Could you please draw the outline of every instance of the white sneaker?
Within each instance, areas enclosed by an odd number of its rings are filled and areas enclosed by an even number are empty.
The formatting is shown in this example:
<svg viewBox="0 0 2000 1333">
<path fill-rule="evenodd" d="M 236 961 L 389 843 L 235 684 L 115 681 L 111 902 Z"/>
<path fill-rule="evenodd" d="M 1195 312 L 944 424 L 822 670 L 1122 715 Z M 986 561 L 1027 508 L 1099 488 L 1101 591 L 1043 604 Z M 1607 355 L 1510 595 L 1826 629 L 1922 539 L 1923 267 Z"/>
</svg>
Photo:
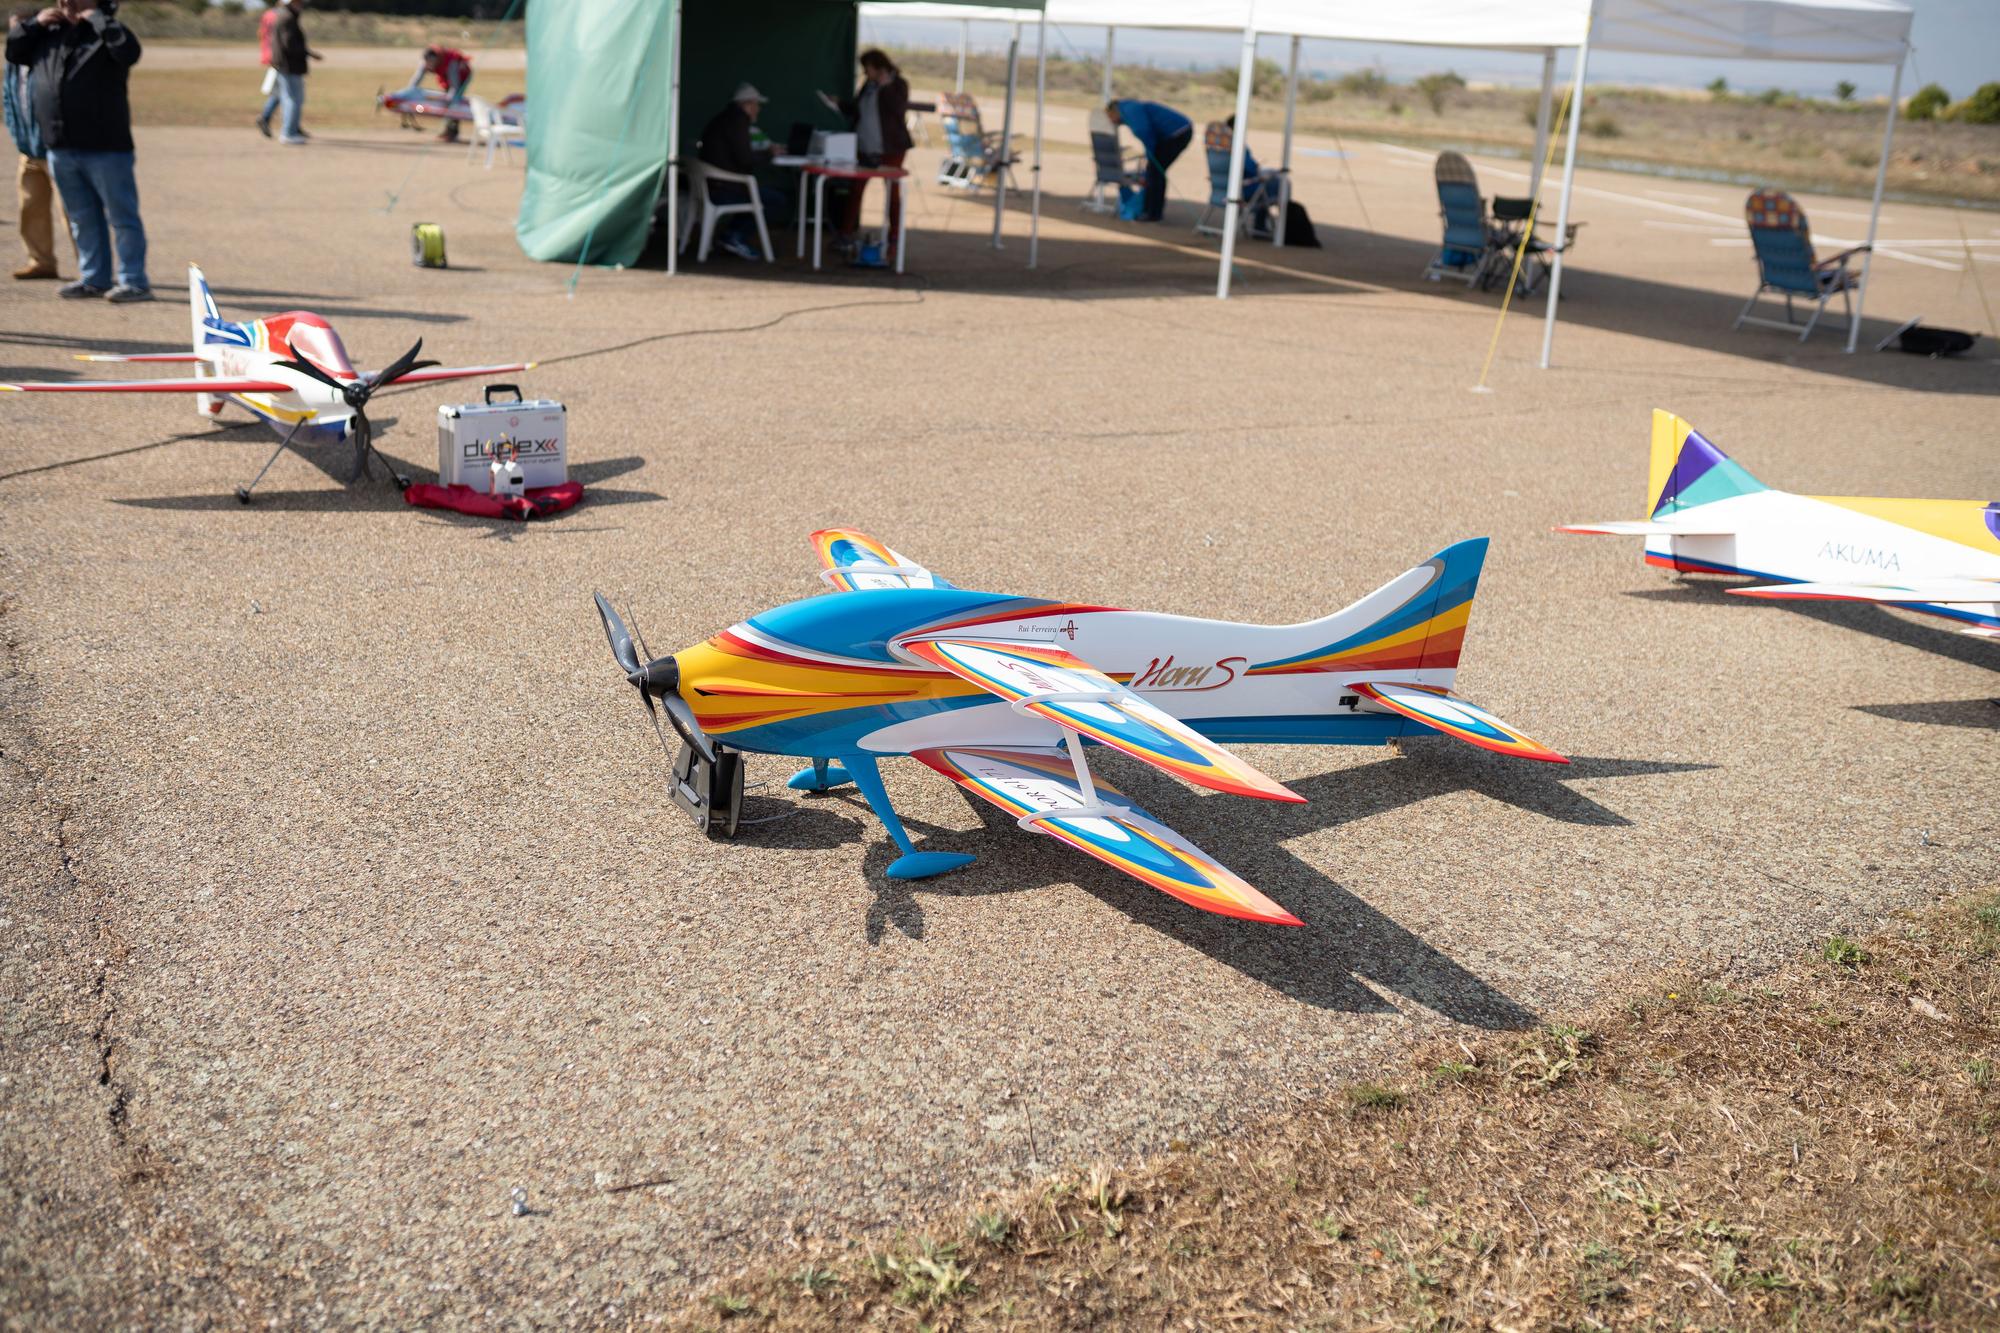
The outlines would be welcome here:
<svg viewBox="0 0 2000 1333">
<path fill-rule="evenodd" d="M 300 146 L 308 144 L 309 140 L 302 136 L 286 136 L 281 138 L 280 142 L 285 145 L 292 146 Z"/>
<path fill-rule="evenodd" d="M 722 248 L 731 254 L 743 259 L 755 262 L 761 261 L 763 257 L 760 251 L 741 238 L 732 236 L 721 242 Z"/>
</svg>

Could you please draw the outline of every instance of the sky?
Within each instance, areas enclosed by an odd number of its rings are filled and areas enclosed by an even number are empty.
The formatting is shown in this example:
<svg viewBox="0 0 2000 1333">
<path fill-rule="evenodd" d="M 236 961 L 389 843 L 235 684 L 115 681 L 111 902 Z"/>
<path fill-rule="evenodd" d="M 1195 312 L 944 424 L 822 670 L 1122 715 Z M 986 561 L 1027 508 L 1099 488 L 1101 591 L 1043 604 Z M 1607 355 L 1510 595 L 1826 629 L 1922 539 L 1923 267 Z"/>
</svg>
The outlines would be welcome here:
<svg viewBox="0 0 2000 1333">
<path fill-rule="evenodd" d="M 1892 72 L 1884 66 L 1837 66 L 1790 62 L 1708 61 L 1607 52 L 1592 54 L 1589 76 L 1593 83 L 1702 88 L 1720 74 L 1735 89 L 1753 91 L 1777 86 L 1811 96 L 1831 97 L 1838 80 L 1852 80 L 1862 98 L 1887 95 Z M 1957 99 L 1983 83 L 2000 81 L 2000 0 L 1908 0 L 1914 12 L 1912 67 L 1904 72 L 1904 96 L 1928 82 L 1939 82 Z M 1378 63 L 1396 80 L 1452 69 L 1470 81 L 1532 87 L 1540 83 L 1541 57 L 1513 53 L 1308 40 L 1302 48 L 1301 70 L 1330 76 Z M 1116 41 L 1116 61 L 1173 67 L 1234 65 L 1240 41 L 1228 35 L 1120 29 Z M 862 39 L 889 45 L 957 48 L 958 23 L 868 18 L 862 24 Z M 1052 56 L 1101 57 L 1105 37 L 1100 27 L 1052 27 L 1048 38 Z M 972 45 L 974 50 L 1005 51 L 1007 25 L 974 23 Z M 1259 55 L 1283 62 L 1289 42 L 1285 37 L 1265 38 Z"/>
</svg>

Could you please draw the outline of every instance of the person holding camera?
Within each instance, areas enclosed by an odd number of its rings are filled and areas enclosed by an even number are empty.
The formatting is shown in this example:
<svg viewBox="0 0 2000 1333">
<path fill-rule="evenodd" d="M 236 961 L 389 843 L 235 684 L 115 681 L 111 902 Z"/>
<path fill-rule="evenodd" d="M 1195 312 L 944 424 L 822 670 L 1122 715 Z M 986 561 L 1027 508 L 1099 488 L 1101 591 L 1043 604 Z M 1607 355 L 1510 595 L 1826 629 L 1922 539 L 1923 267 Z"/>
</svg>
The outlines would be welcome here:
<svg viewBox="0 0 2000 1333">
<path fill-rule="evenodd" d="M 139 211 L 127 85 L 129 70 L 140 59 L 140 41 L 116 19 L 116 0 L 62 0 L 26 21 L 15 20 L 7 31 L 6 61 L 32 69 L 32 112 L 46 146 L 50 173 L 61 197 L 78 254 L 80 278 L 57 289 L 67 299 L 103 297 L 117 303 L 153 300 L 145 266 L 146 238 Z"/>
</svg>

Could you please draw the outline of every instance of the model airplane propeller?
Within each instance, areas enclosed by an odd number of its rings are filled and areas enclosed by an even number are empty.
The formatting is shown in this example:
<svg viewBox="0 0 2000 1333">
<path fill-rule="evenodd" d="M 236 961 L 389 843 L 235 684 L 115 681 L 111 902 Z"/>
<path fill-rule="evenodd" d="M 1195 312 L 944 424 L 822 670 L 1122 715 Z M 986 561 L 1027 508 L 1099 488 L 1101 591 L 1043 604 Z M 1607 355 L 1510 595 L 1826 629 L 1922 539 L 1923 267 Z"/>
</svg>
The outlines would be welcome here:
<svg viewBox="0 0 2000 1333">
<path fill-rule="evenodd" d="M 658 704 L 682 739 L 671 794 L 711 836 L 732 836 L 740 813 L 743 752 L 793 755 L 812 761 L 789 780 L 793 789 L 821 791 L 853 781 L 902 853 L 885 872 L 896 879 L 923 879 L 970 863 L 969 855 L 917 849 L 890 802 L 877 765 L 881 756 L 908 755 L 1015 817 L 1023 829 L 1045 833 L 1197 907 L 1229 916 L 1295 926 L 1299 920 L 1157 820 L 1091 771 L 1085 745 L 1107 745 L 1193 784 L 1252 798 L 1304 800 L 1223 747 L 1223 743 L 1378 744 L 1431 730 L 1519 758 L 1568 762 L 1451 691 L 1487 541 L 1459 542 L 1334 615 L 1289 627 L 1234 623 L 963 590 L 860 532 L 827 529 L 812 536 L 834 593 L 774 608 L 669 657 L 652 659 L 601 593 L 595 602 L 617 663 L 659 726 Z"/>
<path fill-rule="evenodd" d="M 1733 595 L 1775 599 L 1853 600 L 1889 604 L 1949 619 L 1967 634 L 2000 639 L 2000 502 L 1797 495 L 1767 487 L 1685 421 L 1663 410 L 1653 411 L 1648 520 L 1563 525 L 1558 532 L 1644 536 L 1646 563 L 1683 572 L 1743 575 L 1780 582 L 1727 589 Z"/>
<path fill-rule="evenodd" d="M 374 394 L 392 385 L 492 376 L 532 369 L 533 362 L 455 368 L 419 360 L 421 340 L 388 366 L 372 375 L 356 372 L 339 337 L 322 316 L 298 310 L 244 323 L 222 320 L 202 270 L 190 264 L 189 283 L 193 347 L 188 353 L 86 354 L 78 359 L 103 362 L 191 363 L 201 367 L 193 377 L 129 381 L 70 381 L 0 384 L 0 391 L 67 393 L 86 392 L 194 393 L 197 412 L 206 419 L 217 418 L 227 400 L 243 406 L 282 435 L 279 445 L 249 485 L 236 488 L 237 498 L 244 503 L 277 457 L 296 441 L 353 442 L 353 463 L 349 482 L 360 480 L 374 451 L 366 406 Z M 409 484 L 384 461 L 384 467 L 400 486 Z"/>
</svg>

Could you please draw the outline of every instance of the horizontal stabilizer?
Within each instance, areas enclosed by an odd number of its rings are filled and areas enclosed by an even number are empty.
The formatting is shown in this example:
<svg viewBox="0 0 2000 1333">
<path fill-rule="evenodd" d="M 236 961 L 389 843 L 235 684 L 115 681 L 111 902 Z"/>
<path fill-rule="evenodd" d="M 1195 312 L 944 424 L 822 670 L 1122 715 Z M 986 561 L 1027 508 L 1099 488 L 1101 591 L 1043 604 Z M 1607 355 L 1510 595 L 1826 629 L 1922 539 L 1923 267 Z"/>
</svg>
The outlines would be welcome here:
<svg viewBox="0 0 2000 1333">
<path fill-rule="evenodd" d="M 121 381 L 77 381 L 31 382 L 0 384 L 0 392 L 107 393 L 280 393 L 292 391 L 294 384 L 271 379 L 217 376 Z"/>
<path fill-rule="evenodd" d="M 1938 578 L 1898 585 L 1801 582 L 1734 588 L 1726 590 L 1732 595 L 1776 599 L 1863 601 L 1896 604 L 1979 604 L 2000 602 L 2000 580 L 1968 578 Z"/>
<path fill-rule="evenodd" d="M 1016 818 L 1025 827 L 1040 830 L 1105 863 L 1202 910 L 1238 918 L 1292 926 L 1304 924 L 1093 774 L 1094 802 L 1086 799 L 1066 750 L 1054 747 L 919 750 L 913 757 Z"/>
<path fill-rule="evenodd" d="M 90 362 L 140 363 L 195 363 L 204 359 L 194 352 L 174 352 L 170 353 L 110 353 L 76 354 L 74 359 Z"/>
<path fill-rule="evenodd" d="M 1480 747 L 1517 757 L 1567 764 L 1570 760 L 1538 743 L 1485 710 L 1441 687 L 1377 681 L 1348 682 L 1346 687 L 1388 709 L 1448 735 Z"/>
<path fill-rule="evenodd" d="M 1052 645 L 939 638 L 893 644 L 899 652 L 943 669 L 1015 705 L 1017 711 L 1036 716 L 1120 750 L 1188 782 L 1237 795 L 1302 803 L 1304 799 L 1080 659 Z"/>
<path fill-rule="evenodd" d="M 1711 524 L 1690 526 L 1657 521 L 1606 521 L 1594 523 L 1558 525 L 1553 530 L 1558 532 L 1589 535 L 1650 536 L 1705 537 L 1734 536 L 1734 531 L 1719 529 Z"/>
</svg>

